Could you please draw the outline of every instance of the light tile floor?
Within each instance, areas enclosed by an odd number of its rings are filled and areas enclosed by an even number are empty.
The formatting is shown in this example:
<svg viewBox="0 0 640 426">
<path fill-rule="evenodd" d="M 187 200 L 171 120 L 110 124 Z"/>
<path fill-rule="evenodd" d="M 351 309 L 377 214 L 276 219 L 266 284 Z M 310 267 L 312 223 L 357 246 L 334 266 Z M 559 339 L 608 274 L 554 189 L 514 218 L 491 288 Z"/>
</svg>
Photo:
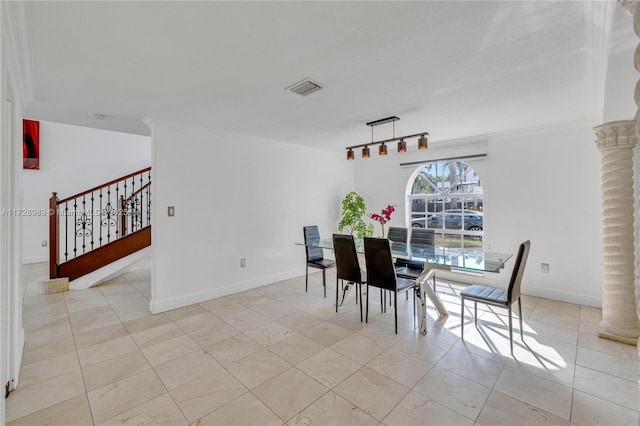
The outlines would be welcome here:
<svg viewBox="0 0 640 426">
<path fill-rule="evenodd" d="M 19 388 L 6 399 L 8 425 L 95 425 L 128 424 L 215 425 L 227 424 L 278 425 L 394 425 L 443 424 L 464 425 L 533 424 L 624 425 L 639 424 L 638 349 L 596 337 L 600 309 L 525 296 L 523 301 L 525 328 L 524 344 L 516 332 L 515 357 L 510 357 L 505 311 L 479 306 L 479 329 L 474 328 L 470 310 L 465 315 L 465 341 L 460 341 L 459 285 L 440 282 L 437 289 L 451 315 L 439 319 L 433 307 L 429 308 L 428 336 L 421 336 L 414 327 L 411 302 L 399 297 L 399 334 L 393 333 L 393 308 L 381 314 L 378 290 L 371 290 L 369 324 L 361 323 L 353 291 L 337 315 L 334 306 L 335 274 L 328 272 L 328 298 L 322 298 L 321 274 L 311 275 L 309 293 L 304 292 L 304 276 L 153 316 L 148 311 L 151 290 L 148 264 L 90 290 L 38 296 L 35 281 L 46 274 L 46 264 L 25 266 L 24 323 L 26 338 Z"/>
</svg>

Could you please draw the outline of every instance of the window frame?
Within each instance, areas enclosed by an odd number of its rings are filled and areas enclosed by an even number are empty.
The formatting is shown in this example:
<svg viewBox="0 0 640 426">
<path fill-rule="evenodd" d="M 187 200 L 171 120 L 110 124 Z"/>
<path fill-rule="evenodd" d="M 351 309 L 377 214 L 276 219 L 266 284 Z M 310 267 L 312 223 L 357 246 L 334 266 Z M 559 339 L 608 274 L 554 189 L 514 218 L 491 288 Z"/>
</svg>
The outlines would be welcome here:
<svg viewBox="0 0 640 426">
<path fill-rule="evenodd" d="M 421 227 L 434 230 L 436 246 L 484 248 L 484 192 L 481 179 L 477 171 L 462 159 L 440 159 L 420 164 L 411 175 L 407 183 L 405 194 L 406 216 L 405 221 L 407 228 L 413 228 L 415 223 L 424 223 Z M 424 173 L 429 177 L 422 184 L 430 192 L 413 194 L 414 184 L 421 174 L 427 168 L 433 169 Z M 482 230 L 477 230 L 478 225 L 468 225 L 465 220 L 465 216 L 470 216 L 472 211 L 482 217 Z M 429 227 L 429 218 L 439 214 L 442 218 L 442 228 Z M 451 163 L 455 164 L 457 180 L 451 180 L 451 176 L 445 181 L 445 169 L 451 169 Z M 459 212 L 460 222 L 458 226 L 447 227 L 447 216 L 450 216 L 450 223 L 455 223 L 456 213 L 446 213 L 451 210 Z M 424 200 L 422 207 L 415 210 L 417 200 Z M 471 174 L 475 180 L 459 180 Z M 453 245 L 455 240 L 459 240 L 459 245 Z M 450 189 L 454 183 L 456 189 Z M 458 190 L 462 186 L 467 189 Z"/>
</svg>

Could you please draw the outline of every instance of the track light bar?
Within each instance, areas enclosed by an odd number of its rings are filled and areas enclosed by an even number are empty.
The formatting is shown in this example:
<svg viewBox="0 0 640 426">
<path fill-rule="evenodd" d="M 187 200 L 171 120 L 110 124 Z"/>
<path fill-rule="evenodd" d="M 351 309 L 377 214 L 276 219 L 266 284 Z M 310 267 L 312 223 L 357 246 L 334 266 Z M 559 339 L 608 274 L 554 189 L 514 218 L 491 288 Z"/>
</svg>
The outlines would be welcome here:
<svg viewBox="0 0 640 426">
<path fill-rule="evenodd" d="M 370 153 L 369 146 L 374 145 L 380 145 L 379 150 L 379 155 L 387 155 L 387 150 L 386 143 L 398 141 L 398 152 L 406 152 L 407 150 L 405 139 L 418 138 L 418 149 L 428 149 L 428 144 L 427 137 L 430 133 L 426 132 L 422 132 L 414 134 L 397 137 L 395 137 L 395 121 L 399 121 L 399 117 L 395 116 L 389 117 L 365 123 L 372 128 L 372 138 L 371 142 L 346 147 L 348 160 L 354 160 L 355 156 L 353 150 L 357 148 L 363 148 L 362 153 L 362 158 L 370 158 Z M 394 123 L 394 137 L 388 139 L 376 141 L 373 140 L 373 127 L 389 123 Z"/>
</svg>

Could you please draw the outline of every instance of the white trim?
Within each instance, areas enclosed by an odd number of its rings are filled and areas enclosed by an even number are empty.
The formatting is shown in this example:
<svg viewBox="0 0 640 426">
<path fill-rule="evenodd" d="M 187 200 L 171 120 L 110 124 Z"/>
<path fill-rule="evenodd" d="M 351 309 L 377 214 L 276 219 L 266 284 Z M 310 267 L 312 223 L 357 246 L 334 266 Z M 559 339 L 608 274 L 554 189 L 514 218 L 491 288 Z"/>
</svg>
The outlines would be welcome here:
<svg viewBox="0 0 640 426">
<path fill-rule="evenodd" d="M 329 151 L 333 152 L 333 149 L 319 148 L 315 146 L 310 146 L 284 142 L 268 138 L 236 132 L 231 132 L 205 126 L 200 124 L 196 124 L 169 119 L 162 117 L 147 115 L 143 119 L 144 124 L 151 129 L 156 125 L 163 125 L 179 129 L 186 129 L 197 132 L 204 135 L 213 135 L 222 137 L 221 141 L 231 137 L 238 137 L 247 139 L 251 141 L 275 146 L 279 146 L 300 151 L 304 151 L 321 152 L 325 154 Z M 334 155 L 343 158 L 344 153 L 341 150 Z"/>
<path fill-rule="evenodd" d="M 525 271 L 525 279 L 522 286 L 521 291 L 524 295 L 542 298 L 598 308 L 602 306 L 602 299 L 599 297 L 585 295 L 572 292 L 558 291 L 526 284 L 527 276 Z M 508 275 L 499 278 L 496 274 L 486 274 L 482 277 L 465 276 L 453 271 L 437 271 L 436 278 L 445 282 L 449 282 L 466 285 L 478 284 L 491 286 L 506 289 L 509 281 L 511 270 L 507 268 L 505 273 Z"/>
<path fill-rule="evenodd" d="M 564 128 L 568 126 L 579 126 L 586 125 L 590 127 L 594 125 L 592 117 L 585 117 L 580 119 L 566 121 L 555 123 L 510 130 L 482 134 L 451 139 L 435 140 L 437 139 L 430 139 L 430 144 L 428 149 L 415 152 L 413 154 L 429 153 L 436 149 L 443 149 L 464 146 L 473 146 L 477 144 L 479 146 L 488 146 L 488 140 L 500 137 L 507 136 L 530 135 L 537 132 L 540 133 L 560 128 Z M 402 156 L 409 156 L 412 154 L 406 153 Z M 488 153 L 488 151 L 481 151 L 478 153 Z"/>
<path fill-rule="evenodd" d="M 304 268 L 297 269 L 254 279 L 208 290 L 189 294 L 174 298 L 156 301 L 150 300 L 150 311 L 155 314 L 221 297 L 239 292 L 253 289 L 304 275 Z"/>
<path fill-rule="evenodd" d="M 12 318 L 11 325 L 11 335 L 13 350 L 11 357 L 11 373 L 16 387 L 19 383 L 22 355 L 24 350 L 25 336 L 22 320 L 22 309 L 24 296 L 22 250 L 22 217 L 18 216 L 10 218 L 9 224 L 10 248 L 11 253 L 10 258 L 9 276 L 11 287 L 11 314 Z M 23 137 L 22 121 L 23 117 L 22 109 L 23 105 L 17 100 L 13 115 L 13 142 L 10 148 L 10 171 L 11 175 L 10 186 L 10 203 L 13 208 L 22 208 L 22 148 L 14 141 L 22 141 Z"/>
<path fill-rule="evenodd" d="M 30 264 L 39 263 L 48 262 L 49 259 L 48 256 L 39 256 L 37 257 L 33 257 L 23 258 L 23 264 Z"/>
<path fill-rule="evenodd" d="M 600 308 L 602 305 L 602 299 L 599 297 L 591 296 L 575 293 L 547 289 L 528 285 L 528 286 L 522 288 L 522 292 L 527 295 L 559 301 L 576 304 Z"/>
</svg>

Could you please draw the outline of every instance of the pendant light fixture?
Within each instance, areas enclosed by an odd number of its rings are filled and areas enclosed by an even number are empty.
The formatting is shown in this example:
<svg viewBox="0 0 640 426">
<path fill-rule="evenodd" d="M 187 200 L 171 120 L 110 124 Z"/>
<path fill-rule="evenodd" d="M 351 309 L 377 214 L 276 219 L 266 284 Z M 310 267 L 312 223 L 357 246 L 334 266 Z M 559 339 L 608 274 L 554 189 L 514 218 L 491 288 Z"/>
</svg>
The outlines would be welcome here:
<svg viewBox="0 0 640 426">
<path fill-rule="evenodd" d="M 428 143 L 427 139 L 423 133 L 418 140 L 418 149 L 422 150 L 428 148 Z"/>
<path fill-rule="evenodd" d="M 354 152 L 352 149 L 349 149 L 347 153 L 347 160 L 354 160 L 355 157 Z"/>
<path fill-rule="evenodd" d="M 354 160 L 355 157 L 353 149 L 362 147 L 362 158 L 370 158 L 370 145 L 379 145 L 379 148 L 378 152 L 380 156 L 386 156 L 388 152 L 386 143 L 397 141 L 397 153 L 407 152 L 407 144 L 405 139 L 418 138 L 418 149 L 428 149 L 428 142 L 427 138 L 428 132 L 423 132 L 399 137 L 395 137 L 395 121 L 399 121 L 399 117 L 395 116 L 391 116 L 386 118 L 370 122 L 365 124 L 371 127 L 371 142 L 363 144 L 346 147 L 347 151 L 347 160 Z M 378 141 L 373 141 L 373 127 L 392 122 L 393 128 L 392 138 Z"/>
<path fill-rule="evenodd" d="M 405 139 L 400 139 L 400 141 L 398 141 L 397 152 L 399 153 L 403 153 L 407 151 L 407 146 L 405 141 L 403 140 Z"/>
</svg>

